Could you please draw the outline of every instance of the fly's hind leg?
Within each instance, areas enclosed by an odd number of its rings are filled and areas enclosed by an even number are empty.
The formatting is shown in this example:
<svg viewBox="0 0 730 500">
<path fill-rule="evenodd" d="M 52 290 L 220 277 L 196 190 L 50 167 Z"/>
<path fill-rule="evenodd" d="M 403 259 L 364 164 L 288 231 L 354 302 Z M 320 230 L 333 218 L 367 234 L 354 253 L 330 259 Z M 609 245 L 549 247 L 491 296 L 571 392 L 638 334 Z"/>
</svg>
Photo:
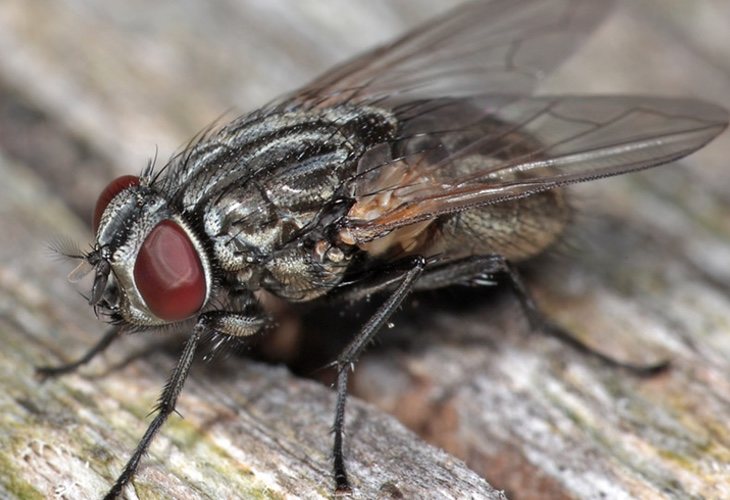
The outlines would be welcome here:
<svg viewBox="0 0 730 500">
<path fill-rule="evenodd" d="M 541 331 L 558 339 L 582 353 L 595 358 L 606 365 L 625 370 L 639 376 L 651 376 L 659 373 L 667 369 L 669 365 L 669 361 L 663 361 L 653 364 L 635 364 L 621 361 L 611 357 L 593 348 L 585 343 L 568 330 L 552 322 L 537 306 L 517 270 L 508 262 L 504 260 L 504 274 L 508 279 L 525 313 L 532 328 Z"/>
<path fill-rule="evenodd" d="M 496 284 L 498 278 L 506 278 L 518 299 L 532 329 L 543 332 L 556 338 L 580 352 L 595 358 L 610 366 L 626 370 L 640 376 L 651 376 L 664 370 L 670 365 L 667 361 L 646 365 L 640 365 L 619 361 L 593 348 L 586 344 L 569 331 L 551 321 L 538 307 L 516 268 L 500 254 L 470 257 L 431 268 L 423 275 L 416 286 L 417 290 L 434 289 L 456 284 L 480 286 Z"/>
</svg>

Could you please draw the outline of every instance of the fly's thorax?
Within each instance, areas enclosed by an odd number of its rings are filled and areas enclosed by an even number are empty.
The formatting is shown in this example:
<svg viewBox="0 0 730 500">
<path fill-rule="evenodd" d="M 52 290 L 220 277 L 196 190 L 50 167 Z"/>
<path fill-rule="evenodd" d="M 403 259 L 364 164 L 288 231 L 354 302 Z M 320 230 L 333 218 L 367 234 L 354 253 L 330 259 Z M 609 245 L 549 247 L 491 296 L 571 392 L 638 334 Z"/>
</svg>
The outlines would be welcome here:
<svg viewBox="0 0 730 500">
<path fill-rule="evenodd" d="M 205 185 L 205 193 L 196 193 L 196 199 L 206 200 L 200 211 L 204 235 L 218 267 L 227 274 L 226 278 L 250 289 L 265 288 L 290 300 L 306 300 L 316 294 L 326 293 L 341 276 L 342 263 L 337 252 L 317 252 L 334 222 L 345 214 L 355 189 L 350 182 L 356 177 L 359 160 L 372 145 L 395 135 L 397 124 L 390 112 L 376 108 L 339 106 L 335 108 L 275 112 L 259 114 L 230 124 L 211 139 L 214 145 L 199 144 L 204 165 L 199 164 L 194 150 L 186 173 L 192 185 Z M 215 144 L 226 143 L 229 155 L 214 159 Z M 319 288 L 317 292 L 309 291 L 309 287 Z"/>
<path fill-rule="evenodd" d="M 124 189 L 111 199 L 101 215 L 96 237 L 96 254 L 109 264 L 111 272 L 99 305 L 110 310 L 127 323 L 138 326 L 162 325 L 181 321 L 195 315 L 205 306 L 211 295 L 212 276 L 210 262 L 203 244 L 190 225 L 170 205 L 167 199 L 151 187 L 144 185 L 135 185 Z"/>
<path fill-rule="evenodd" d="M 226 279 L 251 290 L 262 288 L 290 301 L 298 302 L 314 299 L 326 293 L 340 282 L 350 261 L 348 253 L 330 243 L 324 235 L 329 224 L 347 209 L 346 205 L 330 207 L 323 211 L 321 205 L 300 206 L 295 212 L 291 207 L 279 206 L 259 191 L 242 189 L 233 191 L 217 200 L 216 204 L 209 207 L 204 218 L 204 228 L 218 266 L 226 275 Z"/>
<path fill-rule="evenodd" d="M 304 241 L 294 245 L 290 245 L 277 252 L 263 263 L 261 278 L 261 286 L 276 295 L 292 302 L 300 302 L 313 300 L 326 294 L 340 283 L 348 269 L 352 253 L 332 244 L 324 239 L 311 243 Z"/>
<path fill-rule="evenodd" d="M 259 189 L 276 205 L 289 207 L 295 212 L 300 210 L 302 205 L 326 202 L 333 194 L 332 187 L 337 187 L 349 173 L 350 168 L 370 146 L 390 140 L 398 127 L 398 122 L 390 111 L 375 107 L 342 105 L 330 108 L 314 108 L 308 109 L 284 107 L 274 105 L 239 118 L 202 139 L 174 159 L 161 182 L 167 192 L 175 192 L 185 210 L 201 209 L 229 191 L 242 188 Z"/>
</svg>

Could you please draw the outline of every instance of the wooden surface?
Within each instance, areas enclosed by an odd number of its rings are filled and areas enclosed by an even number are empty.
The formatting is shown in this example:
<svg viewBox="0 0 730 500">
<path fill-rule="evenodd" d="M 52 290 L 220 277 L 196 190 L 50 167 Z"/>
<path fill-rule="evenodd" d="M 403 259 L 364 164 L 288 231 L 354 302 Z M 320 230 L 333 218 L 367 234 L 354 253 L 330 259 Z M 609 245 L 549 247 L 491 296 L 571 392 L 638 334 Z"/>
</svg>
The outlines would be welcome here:
<svg viewBox="0 0 730 500">
<path fill-rule="evenodd" d="M 543 335 L 531 333 L 508 292 L 459 290 L 417 297 L 360 363 L 352 381 L 353 397 L 348 414 L 349 462 L 359 497 L 497 498 L 482 477 L 514 498 L 730 498 L 730 140 L 727 135 L 677 166 L 587 185 L 576 190 L 576 203 L 584 209 L 564 250 L 531 266 L 527 275 L 541 305 L 556 319 L 606 354 L 637 362 L 672 359 L 669 373 L 643 380 L 602 365 Z M 102 327 L 65 277 L 74 264 L 53 260 L 46 244 L 58 234 L 83 244 L 90 240 L 87 217 L 101 187 L 116 174 L 138 172 L 157 147 L 162 159 L 222 113 L 248 110 L 315 75 L 331 64 L 446 8 L 446 2 L 233 1 L 201 2 L 94 2 L 3 0 L 0 11 L 0 299 L 0 498 L 94 498 L 100 496 L 121 468 L 141 434 L 182 339 L 165 335 L 128 338 L 79 374 L 40 384 L 32 377 L 32 365 L 74 358 L 100 336 Z M 326 497 L 330 491 L 329 453 L 333 395 L 327 386 L 291 374 L 284 367 L 232 357 L 195 367 L 177 408 L 185 418 L 171 417 L 133 484 L 138 498 Z M 730 5 L 723 0 L 641 0 L 622 4 L 588 44 L 545 85 L 552 92 L 633 93 L 696 96 L 730 106 Z M 405 430 L 388 412 L 421 437 Z"/>
</svg>

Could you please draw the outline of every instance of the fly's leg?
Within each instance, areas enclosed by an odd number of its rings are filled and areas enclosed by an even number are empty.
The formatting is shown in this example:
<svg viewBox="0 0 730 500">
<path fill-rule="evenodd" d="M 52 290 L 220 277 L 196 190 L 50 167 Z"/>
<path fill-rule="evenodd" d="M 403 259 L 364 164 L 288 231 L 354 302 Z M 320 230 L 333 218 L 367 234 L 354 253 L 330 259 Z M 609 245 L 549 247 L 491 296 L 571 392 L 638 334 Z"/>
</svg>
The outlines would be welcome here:
<svg viewBox="0 0 730 500">
<path fill-rule="evenodd" d="M 218 311 L 213 311 L 201 315 L 184 347 L 183 351 L 165 386 L 154 411 L 156 415 L 115 483 L 104 498 L 110 500 L 118 498 L 124 488 L 134 476 L 141 460 L 148 450 L 156 434 L 169 416 L 174 411 L 178 397 L 181 392 L 193 361 L 195 352 L 202 338 L 212 333 L 235 336 L 244 336 L 256 334 L 267 321 L 265 317 L 253 317 L 241 314 Z"/>
<path fill-rule="evenodd" d="M 538 307 L 529 293 L 517 270 L 505 260 L 505 268 L 503 272 L 508 278 L 533 329 L 542 331 L 556 338 L 584 354 L 594 357 L 606 365 L 625 370 L 639 376 L 651 376 L 665 371 L 669 366 L 669 361 L 662 361 L 653 364 L 641 365 L 619 361 L 597 350 L 586 344 L 569 331 L 550 321 Z"/>
<path fill-rule="evenodd" d="M 193 330 L 191 337 L 187 341 L 184 349 L 172 373 L 165 386 L 155 410 L 157 414 L 145 433 L 131 457 L 113 486 L 105 496 L 105 500 L 110 500 L 118 498 L 124 488 L 134 475 L 139 465 L 141 459 L 147 451 L 154 437 L 169 416 L 174 410 L 177 400 L 188 374 L 193 360 L 195 351 L 203 333 L 204 327 L 200 327 L 200 322 Z"/>
<path fill-rule="evenodd" d="M 543 332 L 556 338 L 580 352 L 595 358 L 607 365 L 616 368 L 623 369 L 640 376 L 650 376 L 661 372 L 669 366 L 669 361 L 663 361 L 655 364 L 641 365 L 622 362 L 612 358 L 594 349 L 583 342 L 570 332 L 551 321 L 538 307 L 517 270 L 507 259 L 499 255 L 487 255 L 470 257 L 450 263 L 430 267 L 421 277 L 415 287 L 416 290 L 436 289 L 451 285 L 489 286 L 496 284 L 495 277 L 505 275 L 518 299 L 532 329 Z"/>
<path fill-rule="evenodd" d="M 99 342 L 90 349 L 81 357 L 77 360 L 70 363 L 57 366 L 40 366 L 35 369 L 37 375 L 44 379 L 46 378 L 55 377 L 73 372 L 82 366 L 88 363 L 94 358 L 105 351 L 115 340 L 121 336 L 121 328 L 118 326 L 113 326 L 107 330 Z"/>
<path fill-rule="evenodd" d="M 556 338 L 580 352 L 595 358 L 609 366 L 625 370 L 640 376 L 650 376 L 661 372 L 669 366 L 669 361 L 663 361 L 655 364 L 639 365 L 619 361 L 590 347 L 567 330 L 552 322 L 537 306 L 519 273 L 505 257 L 497 254 L 474 256 L 443 264 L 430 262 L 428 268 L 422 275 L 414 287 L 415 291 L 437 289 L 452 285 L 489 286 L 498 284 L 497 277 L 503 276 L 507 278 L 518 299 L 532 329 L 543 332 Z M 397 278 L 388 275 L 370 283 L 361 283 L 343 291 L 341 297 L 347 300 L 355 300 L 377 291 L 394 289 Z"/>
<path fill-rule="evenodd" d="M 594 357 L 606 365 L 625 370 L 640 376 L 650 376 L 664 371 L 669 365 L 669 361 L 663 361 L 655 364 L 641 365 L 623 362 L 610 357 L 594 349 L 580 340 L 567 330 L 554 323 L 539 309 L 526 286 L 519 273 L 504 257 L 497 255 L 473 258 L 455 263 L 461 265 L 461 269 L 466 272 L 481 260 L 482 266 L 481 276 L 487 276 L 494 274 L 501 274 L 507 277 L 526 315 L 532 329 L 541 331 L 558 339 L 582 353 Z M 436 285 L 439 277 L 437 268 L 431 276 L 424 276 L 424 282 L 427 277 L 437 281 L 431 284 Z"/>
<path fill-rule="evenodd" d="M 345 410 L 347 395 L 348 370 L 352 367 L 366 346 L 370 343 L 381 328 L 413 289 L 415 283 L 422 274 L 426 265 L 425 259 L 418 257 L 412 259 L 411 268 L 402 275 L 400 282 L 387 299 L 364 325 L 358 334 L 345 348 L 333 364 L 337 370 L 337 380 L 336 384 L 337 396 L 334 422 L 333 426 L 334 442 L 333 450 L 335 485 L 337 493 L 345 493 L 351 490 L 347 475 L 343 452 L 344 436 Z"/>
<path fill-rule="evenodd" d="M 470 257 L 440 265 L 435 265 L 427 270 L 416 285 L 416 290 L 432 290 L 454 285 L 479 286 L 494 286 L 499 282 L 495 279 L 495 275 L 503 272 L 503 257 L 492 255 Z"/>
<path fill-rule="evenodd" d="M 440 265 L 436 264 L 424 271 L 426 264 L 425 258 L 415 258 L 409 270 L 398 279 L 391 275 L 379 278 L 370 283 L 359 284 L 343 291 L 339 297 L 350 301 L 378 291 L 390 291 L 390 295 L 333 364 L 337 370 L 337 401 L 333 428 L 334 438 L 334 468 L 336 493 L 350 492 L 343 453 L 345 408 L 347 395 L 348 370 L 384 324 L 411 291 L 434 289 L 455 284 L 481 286 L 496 285 L 496 276 L 505 276 L 509 281 L 532 328 L 557 338 L 582 353 L 591 356 L 612 367 L 624 369 L 641 376 L 653 375 L 667 368 L 668 361 L 650 365 L 637 365 L 618 361 L 592 348 L 566 330 L 550 321 L 537 306 L 517 270 L 501 254 L 471 257 Z"/>
</svg>

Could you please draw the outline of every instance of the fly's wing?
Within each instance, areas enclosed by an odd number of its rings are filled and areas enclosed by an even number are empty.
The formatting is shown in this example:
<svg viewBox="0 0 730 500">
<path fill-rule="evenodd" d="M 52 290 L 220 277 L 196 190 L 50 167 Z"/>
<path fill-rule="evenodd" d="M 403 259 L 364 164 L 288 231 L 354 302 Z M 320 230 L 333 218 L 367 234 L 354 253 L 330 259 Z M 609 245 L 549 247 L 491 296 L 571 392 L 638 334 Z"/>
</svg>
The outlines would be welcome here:
<svg viewBox="0 0 730 500">
<path fill-rule="evenodd" d="M 325 108 L 348 103 L 352 105 L 376 104 L 388 110 L 402 102 L 448 96 L 482 95 L 488 92 L 529 95 L 540 77 L 554 68 L 576 49 L 611 7 L 613 0 L 483 0 L 464 4 L 415 29 L 388 45 L 367 52 L 354 59 L 334 68 L 306 86 L 275 101 L 251 116 L 258 116 L 285 111 L 305 112 L 310 109 Z M 167 184 L 166 191 L 179 193 L 191 185 L 191 180 L 204 170 L 211 172 L 209 163 L 224 153 L 211 128 L 192 141 L 184 151 L 173 160 L 160 182 Z M 243 117 L 227 127 L 230 134 L 246 126 L 247 117 Z"/>
<path fill-rule="evenodd" d="M 386 108 L 391 101 L 403 102 L 419 98 L 476 95 L 491 93 L 530 94 L 539 78 L 554 68 L 576 49 L 614 3 L 608 0 L 486 0 L 465 4 L 430 22 L 413 30 L 394 42 L 366 53 L 333 69 L 305 87 L 283 98 L 283 105 L 304 108 L 325 107 L 343 103 L 378 103 Z"/>
<path fill-rule="evenodd" d="M 519 198 L 568 184 L 640 170 L 678 159 L 700 148 L 725 128 L 728 118 L 725 109 L 698 100 L 645 97 L 610 96 L 513 97 L 486 96 L 461 99 L 443 98 L 410 103 L 394 109 L 402 125 L 399 135 L 392 143 L 377 146 L 361 160 L 357 176 L 352 180 L 356 201 L 345 222 L 350 238 L 357 242 L 371 241 L 395 228 L 434 218 L 439 215 Z"/>
</svg>

